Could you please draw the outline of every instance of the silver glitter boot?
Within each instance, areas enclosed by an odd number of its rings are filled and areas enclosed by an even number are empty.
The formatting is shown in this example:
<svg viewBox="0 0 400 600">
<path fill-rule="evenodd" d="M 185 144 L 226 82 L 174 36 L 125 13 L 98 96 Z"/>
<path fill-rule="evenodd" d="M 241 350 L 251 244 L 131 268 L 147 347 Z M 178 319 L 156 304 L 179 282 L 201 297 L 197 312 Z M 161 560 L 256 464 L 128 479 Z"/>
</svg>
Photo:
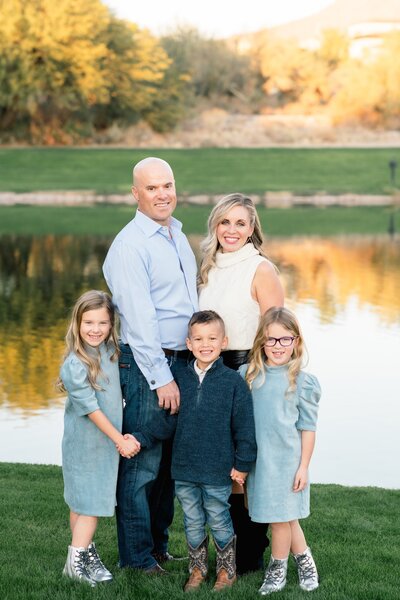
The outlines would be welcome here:
<svg viewBox="0 0 400 600">
<path fill-rule="evenodd" d="M 275 559 L 271 556 L 268 567 L 267 567 L 263 583 L 259 590 L 258 590 L 261 595 L 267 595 L 271 593 L 280 591 L 285 587 L 286 583 L 287 567 L 288 563 L 288 559 Z"/>
<path fill-rule="evenodd" d="M 87 550 L 83 547 L 68 546 L 68 553 L 66 562 L 63 571 L 63 575 L 89 584 L 93 587 L 97 584 L 92 578 L 87 567 L 88 555 Z"/>
<path fill-rule="evenodd" d="M 87 565 L 87 569 L 92 579 L 96 582 L 105 582 L 112 581 L 113 577 L 112 575 L 104 565 L 101 560 L 97 552 L 94 542 L 91 542 L 88 547 L 87 552 L 88 556 Z"/>
<path fill-rule="evenodd" d="M 302 590 L 309 591 L 316 590 L 319 586 L 319 581 L 318 574 L 314 560 L 312 556 L 310 548 L 307 547 L 303 553 L 293 554 L 297 566 L 299 581 L 300 586 Z"/>
</svg>

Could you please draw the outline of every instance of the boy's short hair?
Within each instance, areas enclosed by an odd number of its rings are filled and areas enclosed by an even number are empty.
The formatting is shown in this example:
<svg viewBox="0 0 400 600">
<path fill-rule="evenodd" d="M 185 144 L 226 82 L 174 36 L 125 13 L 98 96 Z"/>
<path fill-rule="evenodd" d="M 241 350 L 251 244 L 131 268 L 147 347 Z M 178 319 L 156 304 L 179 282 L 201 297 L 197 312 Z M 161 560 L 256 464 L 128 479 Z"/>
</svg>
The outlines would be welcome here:
<svg viewBox="0 0 400 600">
<path fill-rule="evenodd" d="M 214 322 L 219 322 L 222 329 L 223 335 L 225 335 L 225 325 L 223 320 L 221 316 L 216 312 L 212 310 L 203 310 L 194 313 L 191 318 L 188 325 L 188 335 L 190 339 L 191 331 L 193 326 L 199 324 L 204 324 Z"/>
</svg>

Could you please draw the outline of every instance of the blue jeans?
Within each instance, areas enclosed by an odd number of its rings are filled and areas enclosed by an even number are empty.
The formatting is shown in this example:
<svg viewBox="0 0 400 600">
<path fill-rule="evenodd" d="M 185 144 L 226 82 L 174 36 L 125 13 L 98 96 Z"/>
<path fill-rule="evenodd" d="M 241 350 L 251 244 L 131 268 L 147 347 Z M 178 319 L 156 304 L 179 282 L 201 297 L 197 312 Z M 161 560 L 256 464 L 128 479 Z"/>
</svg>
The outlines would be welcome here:
<svg viewBox="0 0 400 600">
<path fill-rule="evenodd" d="M 186 539 L 192 548 L 197 548 L 202 542 L 206 536 L 206 524 L 208 524 L 215 542 L 222 549 L 232 540 L 234 533 L 232 522 L 229 509 L 229 504 L 228 500 L 231 493 L 231 485 L 223 486 L 214 486 L 183 481 L 175 481 L 175 487 L 176 495 L 182 507 L 184 515 L 184 522 Z"/>
<path fill-rule="evenodd" d="M 164 456 L 162 442 L 157 442 L 153 447 L 141 450 L 138 455 L 130 459 L 121 458 L 120 463 L 117 488 L 117 502 L 116 513 L 120 566 L 147 569 L 155 566 L 156 562 L 151 552 L 166 552 L 168 542 L 168 529 L 173 519 L 174 486 L 170 476 L 170 443 L 166 443 Z M 137 365 L 128 344 L 120 344 L 121 353 L 119 360 L 121 389 L 125 402 L 123 421 L 123 433 L 131 433 L 148 423 L 156 412 L 163 410 L 159 408 L 157 394 L 149 388 L 148 384 Z"/>
</svg>

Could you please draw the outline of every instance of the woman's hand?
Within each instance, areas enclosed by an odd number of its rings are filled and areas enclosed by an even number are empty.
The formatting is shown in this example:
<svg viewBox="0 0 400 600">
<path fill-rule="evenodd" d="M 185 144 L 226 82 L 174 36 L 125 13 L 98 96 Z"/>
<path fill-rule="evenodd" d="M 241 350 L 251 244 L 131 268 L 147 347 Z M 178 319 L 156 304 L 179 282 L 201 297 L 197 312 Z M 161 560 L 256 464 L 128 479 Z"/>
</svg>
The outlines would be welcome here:
<svg viewBox="0 0 400 600">
<path fill-rule="evenodd" d="M 293 486 L 293 491 L 295 492 L 299 492 L 303 490 L 304 490 L 308 483 L 308 469 L 305 467 L 300 466 L 295 476 Z"/>
</svg>

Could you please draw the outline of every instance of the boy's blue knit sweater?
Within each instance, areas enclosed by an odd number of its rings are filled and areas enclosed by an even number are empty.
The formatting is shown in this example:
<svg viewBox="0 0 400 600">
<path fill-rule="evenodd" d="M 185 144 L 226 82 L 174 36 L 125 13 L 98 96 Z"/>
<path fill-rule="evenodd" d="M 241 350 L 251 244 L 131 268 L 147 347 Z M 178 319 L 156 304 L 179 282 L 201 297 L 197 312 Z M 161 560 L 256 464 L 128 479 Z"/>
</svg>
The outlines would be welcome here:
<svg viewBox="0 0 400 600">
<path fill-rule="evenodd" d="M 174 435 L 171 473 L 173 479 L 211 485 L 227 485 L 231 484 L 230 473 L 232 466 L 239 471 L 248 472 L 256 458 L 255 428 L 251 393 L 242 377 L 235 371 L 225 366 L 220 357 L 207 372 L 201 384 L 194 368 L 194 361 L 187 365 L 175 364 L 172 368 L 173 375 L 179 387 L 181 400 L 179 412 L 176 416 L 162 410 L 141 432 L 132 432 L 144 448 L 151 446 L 155 440 L 168 439 Z"/>
</svg>

